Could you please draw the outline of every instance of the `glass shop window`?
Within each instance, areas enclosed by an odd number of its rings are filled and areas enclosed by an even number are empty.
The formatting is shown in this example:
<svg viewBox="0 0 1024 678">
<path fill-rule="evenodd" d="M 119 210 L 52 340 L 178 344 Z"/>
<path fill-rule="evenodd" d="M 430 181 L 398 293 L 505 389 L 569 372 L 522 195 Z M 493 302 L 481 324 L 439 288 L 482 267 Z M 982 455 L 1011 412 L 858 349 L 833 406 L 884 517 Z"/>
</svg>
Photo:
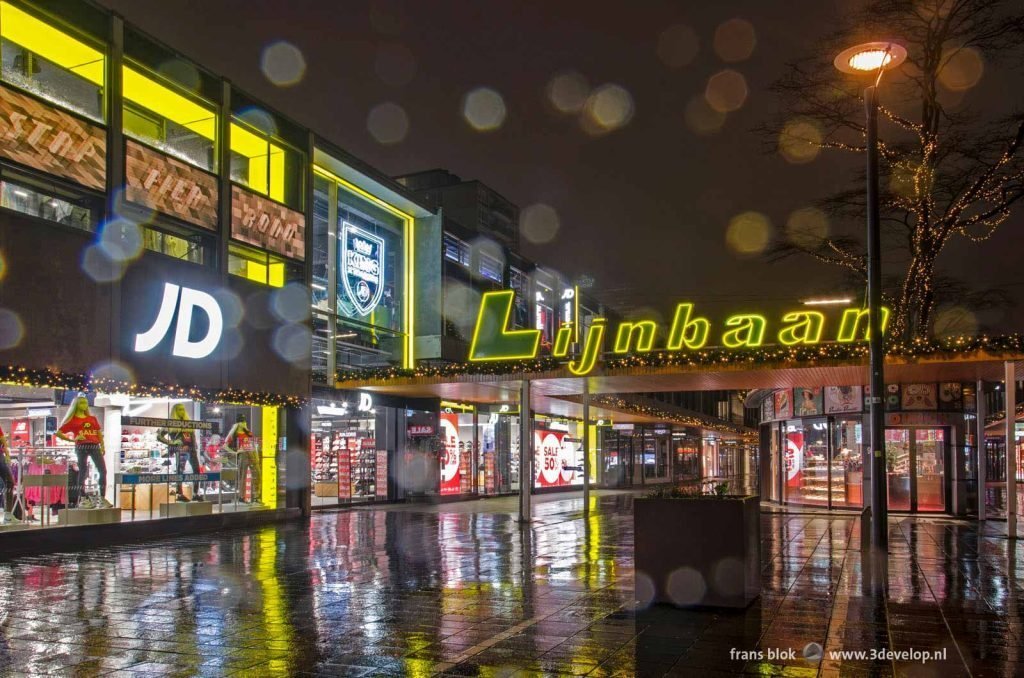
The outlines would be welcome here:
<svg viewBox="0 0 1024 678">
<path fill-rule="evenodd" d="M 460 239 L 447 233 L 443 234 L 443 245 L 444 257 L 449 260 L 468 268 L 470 265 L 470 248 L 468 244 Z"/>
<path fill-rule="evenodd" d="M 503 264 L 501 260 L 484 252 L 479 252 L 479 264 L 478 269 L 481 276 L 485 278 L 496 282 L 501 283 L 503 278 Z"/>
<path fill-rule="evenodd" d="M 11 181 L 6 176 L 6 171 L 5 176 L 0 182 L 0 207 L 43 219 L 88 232 L 94 231 L 100 218 L 102 208 L 100 199 L 73 191 L 66 191 L 54 186 L 45 188 L 34 185 L 30 180 Z"/>
<path fill-rule="evenodd" d="M 285 283 L 302 278 L 302 271 L 300 266 L 264 251 L 233 244 L 229 245 L 228 264 L 229 273 L 246 279 L 255 282 L 273 287 L 283 287 Z"/>
<path fill-rule="evenodd" d="M 202 265 L 211 264 L 213 260 L 211 239 L 185 231 L 175 232 L 144 226 L 142 230 L 143 238 L 143 247 L 148 250 L 178 259 Z"/>
<path fill-rule="evenodd" d="M 57 105 L 98 122 L 104 122 L 105 51 L 103 47 L 75 35 L 8 2 L 0 2 L 0 76 L 4 81 Z"/>
<path fill-rule="evenodd" d="M 180 160 L 212 172 L 216 170 L 217 117 L 214 105 L 185 92 L 180 88 L 135 64 L 127 64 L 123 67 L 124 125 L 125 134 L 150 145 Z"/>
<path fill-rule="evenodd" d="M 235 117 L 230 127 L 231 162 L 230 173 L 231 180 L 254 191 L 296 210 L 302 210 L 302 177 L 304 170 L 302 154 L 275 138 L 247 124 Z"/>
<path fill-rule="evenodd" d="M 312 225 L 312 306 L 322 310 L 328 310 L 330 302 L 328 291 L 329 279 L 330 255 L 329 234 L 331 186 L 329 180 L 319 175 L 314 175 L 314 182 Z"/>
</svg>

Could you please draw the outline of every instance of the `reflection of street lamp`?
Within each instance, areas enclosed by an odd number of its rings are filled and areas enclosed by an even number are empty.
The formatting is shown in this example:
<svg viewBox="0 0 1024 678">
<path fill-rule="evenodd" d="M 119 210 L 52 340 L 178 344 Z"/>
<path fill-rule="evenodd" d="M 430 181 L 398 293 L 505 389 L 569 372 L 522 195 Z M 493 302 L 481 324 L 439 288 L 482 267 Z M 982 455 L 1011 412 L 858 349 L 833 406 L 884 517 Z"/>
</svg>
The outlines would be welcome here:
<svg viewBox="0 0 1024 678">
<path fill-rule="evenodd" d="M 872 543 L 878 550 L 887 551 L 887 475 L 884 445 L 884 354 L 881 318 L 881 262 L 879 202 L 877 114 L 878 110 L 877 88 L 884 72 L 900 65 L 907 58 L 906 50 L 900 45 L 890 42 L 874 42 L 859 45 L 845 50 L 834 59 L 834 66 L 844 73 L 856 74 L 875 73 L 875 80 L 864 92 L 866 114 L 867 158 L 867 258 L 870 370 L 870 439 L 872 486 L 871 491 L 872 527 Z"/>
</svg>

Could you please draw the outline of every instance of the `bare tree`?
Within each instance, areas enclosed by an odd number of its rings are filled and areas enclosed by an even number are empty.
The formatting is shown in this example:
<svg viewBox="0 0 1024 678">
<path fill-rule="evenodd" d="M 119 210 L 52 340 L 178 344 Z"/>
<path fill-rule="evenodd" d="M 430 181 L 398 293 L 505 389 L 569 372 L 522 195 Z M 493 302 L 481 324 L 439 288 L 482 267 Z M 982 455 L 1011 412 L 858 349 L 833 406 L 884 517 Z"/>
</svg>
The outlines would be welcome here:
<svg viewBox="0 0 1024 678">
<path fill-rule="evenodd" d="M 1024 194 L 1024 112 L 1012 102 L 1018 91 L 1008 92 L 1005 101 L 988 102 L 982 111 L 971 98 L 971 79 L 981 64 L 1017 70 L 1024 61 L 1024 5 L 1018 0 L 868 0 L 855 6 L 836 31 L 815 47 L 807 59 L 791 63 L 772 89 L 782 98 L 779 117 L 759 129 L 773 145 L 777 142 L 808 144 L 827 151 L 864 155 L 866 130 L 864 120 L 863 87 L 870 83 L 835 72 L 830 59 L 847 46 L 872 39 L 893 39 L 907 48 L 907 62 L 883 76 L 880 130 L 881 211 L 885 249 L 901 248 L 906 267 L 885 297 L 893 312 L 889 335 L 903 340 L 926 336 L 942 291 L 960 289 L 955 285 L 937 285 L 936 259 L 946 246 L 959 239 L 966 242 L 987 240 L 1010 216 Z M 840 267 L 861 285 L 866 279 L 866 260 L 861 239 L 839 235 L 830 237 L 792 238 L 774 245 L 769 255 L 776 259 L 803 252 Z M 820 203 L 833 218 L 863 225 L 865 212 L 864 171 Z M 792 120 L 805 120 L 811 124 L 793 127 Z"/>
</svg>

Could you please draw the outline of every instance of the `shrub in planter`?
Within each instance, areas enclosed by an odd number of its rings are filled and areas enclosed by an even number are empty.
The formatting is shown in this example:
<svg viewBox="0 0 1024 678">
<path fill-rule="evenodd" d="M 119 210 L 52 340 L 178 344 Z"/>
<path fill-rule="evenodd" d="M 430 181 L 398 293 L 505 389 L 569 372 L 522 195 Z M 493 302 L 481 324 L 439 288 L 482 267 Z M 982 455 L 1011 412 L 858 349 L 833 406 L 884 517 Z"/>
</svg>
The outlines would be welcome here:
<svg viewBox="0 0 1024 678">
<path fill-rule="evenodd" d="M 675 488 L 656 492 L 634 501 L 634 545 L 637 599 L 670 604 L 682 607 L 701 606 L 744 608 L 760 595 L 760 519 L 759 496 L 727 496 L 725 486 L 718 486 L 712 494 L 703 494 L 698 490 Z"/>
</svg>

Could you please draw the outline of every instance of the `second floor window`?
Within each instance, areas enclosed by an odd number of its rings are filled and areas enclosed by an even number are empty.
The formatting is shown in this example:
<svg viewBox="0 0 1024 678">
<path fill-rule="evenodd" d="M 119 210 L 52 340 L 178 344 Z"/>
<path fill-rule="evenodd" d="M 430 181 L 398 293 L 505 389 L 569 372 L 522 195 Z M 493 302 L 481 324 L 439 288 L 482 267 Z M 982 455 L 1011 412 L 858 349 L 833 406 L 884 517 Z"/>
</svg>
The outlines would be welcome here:
<svg viewBox="0 0 1024 678">
<path fill-rule="evenodd" d="M 467 243 L 445 232 L 443 239 L 443 249 L 445 258 L 468 268 L 470 265 L 470 249 Z"/>
</svg>

